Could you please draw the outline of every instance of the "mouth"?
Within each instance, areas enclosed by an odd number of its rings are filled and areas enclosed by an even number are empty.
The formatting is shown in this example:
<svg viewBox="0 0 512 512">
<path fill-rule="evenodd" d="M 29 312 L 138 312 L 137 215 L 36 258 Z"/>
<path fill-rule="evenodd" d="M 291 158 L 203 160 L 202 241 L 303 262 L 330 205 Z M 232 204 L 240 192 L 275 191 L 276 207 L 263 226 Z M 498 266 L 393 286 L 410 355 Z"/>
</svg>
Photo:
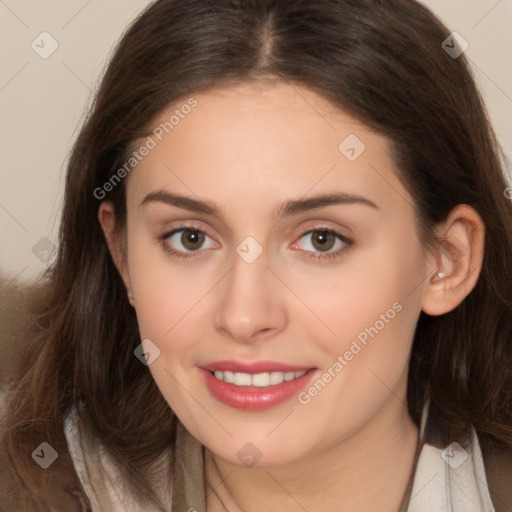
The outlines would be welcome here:
<svg viewBox="0 0 512 512">
<path fill-rule="evenodd" d="M 270 362 L 243 363 L 228 361 L 209 364 L 198 368 L 211 395 L 224 404 L 236 409 L 256 411 L 271 408 L 288 400 L 299 393 L 316 374 L 316 368 L 294 366 Z"/>
</svg>

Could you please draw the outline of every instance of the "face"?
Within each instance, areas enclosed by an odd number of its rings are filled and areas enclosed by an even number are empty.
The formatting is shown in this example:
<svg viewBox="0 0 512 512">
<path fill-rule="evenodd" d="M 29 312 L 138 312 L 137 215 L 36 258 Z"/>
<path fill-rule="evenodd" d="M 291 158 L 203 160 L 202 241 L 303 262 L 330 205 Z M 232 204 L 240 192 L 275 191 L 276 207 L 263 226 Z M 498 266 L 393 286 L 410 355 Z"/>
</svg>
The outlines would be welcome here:
<svg viewBox="0 0 512 512">
<path fill-rule="evenodd" d="M 195 95 L 196 104 L 162 137 L 127 177 L 127 260 L 123 277 L 134 296 L 140 332 L 147 352 L 157 355 L 148 367 L 167 402 L 190 432 L 217 456 L 240 465 L 246 449 L 255 453 L 263 466 L 286 464 L 325 450 L 361 432 L 385 411 L 404 407 L 408 364 L 414 330 L 420 311 L 428 264 L 416 230 L 413 201 L 398 178 L 387 140 L 308 89 L 280 83 L 243 84 Z M 152 124 L 152 130 L 169 120 L 181 103 L 172 106 Z"/>
</svg>

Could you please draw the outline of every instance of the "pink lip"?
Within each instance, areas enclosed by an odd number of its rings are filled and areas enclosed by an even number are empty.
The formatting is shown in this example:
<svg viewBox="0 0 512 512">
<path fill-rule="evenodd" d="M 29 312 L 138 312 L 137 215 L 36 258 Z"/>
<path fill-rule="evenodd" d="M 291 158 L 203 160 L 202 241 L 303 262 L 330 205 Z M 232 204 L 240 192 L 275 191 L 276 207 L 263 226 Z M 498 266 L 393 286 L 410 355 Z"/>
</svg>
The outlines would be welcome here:
<svg viewBox="0 0 512 512">
<path fill-rule="evenodd" d="M 313 367 L 292 365 L 271 361 L 240 362 L 236 361 L 217 361 L 200 366 L 202 369 L 212 371 L 218 371 L 216 370 L 253 374 L 269 372 L 294 372 L 311 369 Z"/>
<path fill-rule="evenodd" d="M 275 406 L 298 394 L 317 373 L 314 368 L 298 367 L 285 365 L 262 363 L 246 365 L 243 371 L 239 363 L 233 364 L 228 368 L 223 362 L 222 366 L 219 362 L 214 365 L 220 370 L 233 371 L 232 368 L 236 368 L 236 371 L 253 374 L 274 371 L 294 371 L 309 370 L 302 377 L 276 385 L 263 387 L 249 386 L 237 386 L 217 379 L 213 374 L 213 365 L 207 365 L 209 369 L 199 368 L 202 377 L 208 389 L 213 396 L 226 405 L 237 409 L 255 411 L 267 409 Z"/>
</svg>

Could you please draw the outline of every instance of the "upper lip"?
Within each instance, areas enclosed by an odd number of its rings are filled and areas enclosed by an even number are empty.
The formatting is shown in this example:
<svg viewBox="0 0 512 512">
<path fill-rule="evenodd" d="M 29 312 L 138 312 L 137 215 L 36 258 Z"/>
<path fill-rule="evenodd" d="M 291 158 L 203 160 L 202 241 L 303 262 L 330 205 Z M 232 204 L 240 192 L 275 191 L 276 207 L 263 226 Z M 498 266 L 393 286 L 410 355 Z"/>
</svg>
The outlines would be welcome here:
<svg viewBox="0 0 512 512">
<path fill-rule="evenodd" d="M 295 372 L 312 369 L 311 366 L 292 365 L 273 361 L 256 361 L 252 362 L 236 361 L 215 361 L 201 366 L 202 369 L 210 371 L 230 371 L 236 373 L 244 373 L 251 374 L 277 372 Z"/>
</svg>

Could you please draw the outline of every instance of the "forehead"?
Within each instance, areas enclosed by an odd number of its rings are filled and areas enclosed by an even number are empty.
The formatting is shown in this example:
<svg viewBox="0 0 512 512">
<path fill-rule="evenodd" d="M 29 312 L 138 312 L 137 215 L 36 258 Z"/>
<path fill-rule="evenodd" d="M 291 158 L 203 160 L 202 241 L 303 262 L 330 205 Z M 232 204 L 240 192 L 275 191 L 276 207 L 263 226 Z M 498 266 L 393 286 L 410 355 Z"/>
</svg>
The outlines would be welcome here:
<svg viewBox="0 0 512 512">
<path fill-rule="evenodd" d="M 140 200 L 148 193 L 161 188 L 172 189 L 205 197 L 215 197 L 231 202 L 252 203 L 255 208 L 264 198 L 287 196 L 303 196 L 313 189 L 319 193 L 334 188 L 356 193 L 366 193 L 374 196 L 389 193 L 395 196 L 400 185 L 397 179 L 388 140 L 311 90 L 296 84 L 251 82 L 206 91 L 175 101 L 150 124 L 154 146 L 140 162 L 129 178 L 128 195 L 134 200 Z"/>
</svg>

